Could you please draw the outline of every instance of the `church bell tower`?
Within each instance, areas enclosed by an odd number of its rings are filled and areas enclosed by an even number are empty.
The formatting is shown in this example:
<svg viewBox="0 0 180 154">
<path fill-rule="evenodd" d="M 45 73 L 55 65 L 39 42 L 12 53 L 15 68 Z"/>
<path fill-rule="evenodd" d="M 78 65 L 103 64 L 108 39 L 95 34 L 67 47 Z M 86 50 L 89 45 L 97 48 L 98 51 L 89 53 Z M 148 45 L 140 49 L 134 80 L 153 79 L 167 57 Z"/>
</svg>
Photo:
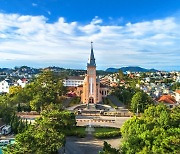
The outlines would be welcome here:
<svg viewBox="0 0 180 154">
<path fill-rule="evenodd" d="M 84 88 L 83 91 L 85 91 L 85 94 L 84 99 L 85 97 L 84 103 L 88 104 L 88 103 L 92 104 L 90 103 L 97 103 L 97 99 L 96 95 L 97 97 L 96 81 L 96 65 L 94 56 L 93 47 L 93 42 L 91 42 L 91 51 L 90 56 L 88 60 L 87 67 L 87 73 L 85 81 L 86 82 L 86 86 L 82 87 Z"/>
</svg>

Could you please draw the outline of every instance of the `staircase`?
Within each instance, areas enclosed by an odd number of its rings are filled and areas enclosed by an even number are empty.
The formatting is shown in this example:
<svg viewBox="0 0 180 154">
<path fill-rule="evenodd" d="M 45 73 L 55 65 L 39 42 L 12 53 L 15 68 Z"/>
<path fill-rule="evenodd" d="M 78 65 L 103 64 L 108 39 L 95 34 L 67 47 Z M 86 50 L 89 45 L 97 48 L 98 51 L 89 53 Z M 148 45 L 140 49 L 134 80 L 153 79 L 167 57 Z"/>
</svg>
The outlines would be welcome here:
<svg viewBox="0 0 180 154">
<path fill-rule="evenodd" d="M 87 106 L 87 110 L 93 111 L 97 109 L 96 108 L 95 104 L 88 104 Z"/>
</svg>

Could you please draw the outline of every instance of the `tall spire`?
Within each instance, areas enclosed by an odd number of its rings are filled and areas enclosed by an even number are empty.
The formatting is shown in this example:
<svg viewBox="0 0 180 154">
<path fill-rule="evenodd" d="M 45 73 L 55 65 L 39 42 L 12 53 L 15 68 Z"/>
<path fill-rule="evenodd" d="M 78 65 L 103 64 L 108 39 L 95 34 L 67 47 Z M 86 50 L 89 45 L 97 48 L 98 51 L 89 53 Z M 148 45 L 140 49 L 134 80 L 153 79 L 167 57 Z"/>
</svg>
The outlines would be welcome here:
<svg viewBox="0 0 180 154">
<path fill-rule="evenodd" d="M 91 52 L 88 62 L 87 66 L 96 66 L 94 55 L 93 48 L 93 42 L 91 42 Z"/>
</svg>

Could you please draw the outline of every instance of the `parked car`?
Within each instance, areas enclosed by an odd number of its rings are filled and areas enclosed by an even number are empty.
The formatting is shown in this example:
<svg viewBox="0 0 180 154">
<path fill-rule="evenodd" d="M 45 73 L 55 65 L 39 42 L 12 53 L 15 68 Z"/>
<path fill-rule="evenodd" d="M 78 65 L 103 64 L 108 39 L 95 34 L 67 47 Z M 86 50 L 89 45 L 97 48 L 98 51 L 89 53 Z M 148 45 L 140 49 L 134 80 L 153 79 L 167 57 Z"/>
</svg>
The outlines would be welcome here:
<svg viewBox="0 0 180 154">
<path fill-rule="evenodd" d="M 10 141 L 8 140 L 0 140 L 0 146 L 4 146 L 10 143 Z"/>
<path fill-rule="evenodd" d="M 2 128 L 2 135 L 6 135 L 10 133 L 11 131 L 11 127 L 12 126 L 8 125 Z"/>
</svg>

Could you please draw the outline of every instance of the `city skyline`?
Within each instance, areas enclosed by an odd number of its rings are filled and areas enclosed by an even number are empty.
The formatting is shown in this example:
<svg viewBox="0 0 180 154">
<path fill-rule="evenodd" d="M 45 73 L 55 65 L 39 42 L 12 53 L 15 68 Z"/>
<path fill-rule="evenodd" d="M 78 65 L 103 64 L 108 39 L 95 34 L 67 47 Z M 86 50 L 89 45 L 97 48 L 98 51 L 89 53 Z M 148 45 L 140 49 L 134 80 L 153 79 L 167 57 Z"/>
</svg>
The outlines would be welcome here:
<svg viewBox="0 0 180 154">
<path fill-rule="evenodd" d="M 110 2 L 106 0 L 104 1 L 85 1 L 79 0 L 75 2 L 62 0 L 47 0 L 45 3 L 38 0 L 25 1 L 19 4 L 17 0 L 0 0 L 0 54 L 1 56 L 0 67 L 11 67 L 25 65 L 33 67 L 38 67 L 57 66 L 66 68 L 85 69 L 85 64 L 88 58 L 90 49 L 90 42 L 94 41 L 94 51 L 97 63 L 97 69 L 105 69 L 109 67 L 138 66 L 146 68 L 153 68 L 161 70 L 180 70 L 179 57 L 180 49 L 179 45 L 180 39 L 180 12 L 179 14 L 180 3 L 176 0 L 172 3 L 170 0 L 164 1 L 160 0 L 148 2 L 144 0 L 141 3 L 136 0 L 120 1 L 115 0 Z"/>
</svg>

